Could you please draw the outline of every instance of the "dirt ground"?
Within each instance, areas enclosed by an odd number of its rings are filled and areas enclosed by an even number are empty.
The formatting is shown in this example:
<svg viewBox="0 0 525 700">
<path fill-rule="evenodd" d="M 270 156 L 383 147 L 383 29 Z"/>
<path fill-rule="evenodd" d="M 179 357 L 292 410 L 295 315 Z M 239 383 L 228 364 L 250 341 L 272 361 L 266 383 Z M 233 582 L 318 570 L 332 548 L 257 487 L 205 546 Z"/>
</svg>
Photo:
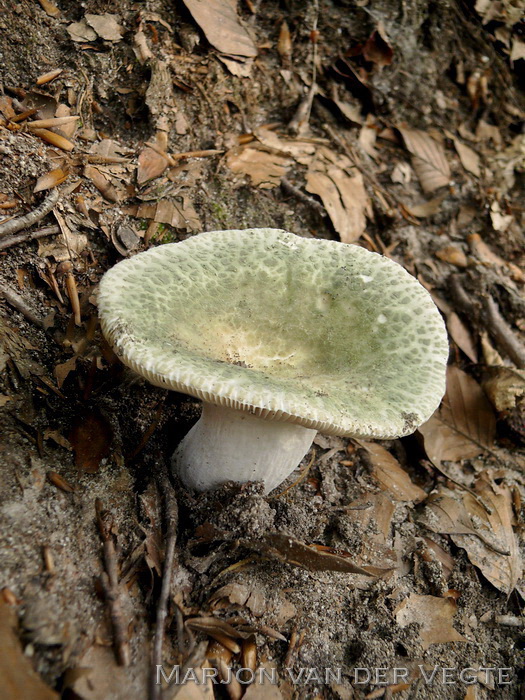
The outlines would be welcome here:
<svg viewBox="0 0 525 700">
<path fill-rule="evenodd" d="M 163 689 L 163 698 L 320 698 L 481 699 L 522 697 L 525 636 L 522 581 L 525 415 L 523 179 L 525 170 L 523 13 L 519 1 L 311 0 L 273 2 L 214 0 L 205 7 L 195 0 L 21 1 L 7 4 L 0 15 L 0 459 L 0 676 L 4 700 L 61 698 L 86 700 L 151 698 L 151 652 L 170 525 L 177 535 L 161 660 L 167 673 L 175 665 L 276 670 L 279 684 L 187 684 Z M 446 321 L 451 347 L 447 392 L 441 409 L 412 437 L 375 443 L 319 435 L 298 471 L 267 497 L 259 484 L 227 485 L 197 496 L 165 476 L 170 454 L 200 413 L 198 400 L 148 385 L 119 363 L 97 327 L 97 285 L 103 273 L 123 257 L 208 230 L 249 227 L 283 228 L 297 234 L 355 243 L 399 261 L 431 292 Z M 377 576 L 352 572 L 374 566 Z"/>
</svg>

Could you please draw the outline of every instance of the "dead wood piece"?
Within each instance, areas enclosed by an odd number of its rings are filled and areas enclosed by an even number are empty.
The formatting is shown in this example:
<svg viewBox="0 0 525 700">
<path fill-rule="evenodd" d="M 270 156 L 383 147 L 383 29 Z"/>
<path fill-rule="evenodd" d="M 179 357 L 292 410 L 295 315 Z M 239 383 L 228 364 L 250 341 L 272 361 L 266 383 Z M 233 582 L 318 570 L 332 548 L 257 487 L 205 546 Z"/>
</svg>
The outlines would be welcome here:
<svg viewBox="0 0 525 700">
<path fill-rule="evenodd" d="M 496 342 L 500 346 L 519 369 L 525 368 L 525 349 L 505 320 L 502 315 L 497 304 L 489 294 L 484 300 L 483 307 L 488 327 Z"/>
<path fill-rule="evenodd" d="M 4 285 L 0 285 L 0 296 L 3 296 L 9 305 L 21 313 L 32 323 L 43 330 L 45 330 L 44 320 L 39 317 L 26 303 L 24 299 L 16 292 L 10 288 Z"/>
<path fill-rule="evenodd" d="M 12 219 L 3 224 L 0 224 L 0 238 L 19 232 L 23 229 L 28 228 L 46 216 L 53 208 L 58 201 L 60 194 L 58 190 L 54 189 L 39 206 L 31 212 L 23 216 Z"/>
<path fill-rule="evenodd" d="M 116 658 L 119 665 L 127 667 L 130 663 L 130 650 L 128 634 L 128 627 L 122 605 L 125 588 L 119 583 L 117 557 L 111 530 L 111 523 L 109 514 L 103 511 L 101 500 L 96 499 L 95 503 L 98 527 L 103 544 L 104 565 L 106 570 L 102 575 L 100 579 L 110 610 L 110 615 L 114 633 L 115 641 Z"/>
<path fill-rule="evenodd" d="M 0 251 L 11 247 L 20 243 L 37 239 L 61 233 L 59 227 L 55 225 L 51 226 L 47 226 L 32 232 L 18 234 L 0 240 Z"/>
<path fill-rule="evenodd" d="M 172 572 L 175 560 L 175 550 L 178 527 L 178 506 L 176 497 L 164 467 L 159 482 L 160 489 L 164 497 L 165 514 L 167 525 L 166 547 L 161 590 L 157 606 L 155 630 L 152 652 L 152 661 L 149 700 L 159 700 L 161 692 L 161 687 L 157 682 L 157 669 L 162 663 L 162 651 L 165 627 L 168 610 L 168 605 L 171 589 Z"/>
</svg>

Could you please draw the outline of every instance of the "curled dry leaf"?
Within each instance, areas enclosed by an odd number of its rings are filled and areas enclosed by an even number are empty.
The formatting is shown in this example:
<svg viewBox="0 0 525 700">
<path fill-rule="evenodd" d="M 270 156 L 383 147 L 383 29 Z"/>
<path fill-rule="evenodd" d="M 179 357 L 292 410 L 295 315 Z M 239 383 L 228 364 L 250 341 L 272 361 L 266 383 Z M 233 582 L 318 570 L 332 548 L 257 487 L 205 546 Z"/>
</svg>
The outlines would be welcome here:
<svg viewBox="0 0 525 700">
<path fill-rule="evenodd" d="M 362 175 L 346 156 L 336 154 L 325 147 L 321 147 L 309 167 L 307 177 L 306 190 L 320 197 L 335 229 L 344 243 L 352 243 L 358 240 L 365 230 L 366 226 L 366 214 L 370 212 L 370 205 Z"/>
<path fill-rule="evenodd" d="M 111 182 L 110 178 L 98 168 L 87 164 L 84 169 L 84 174 L 95 186 L 108 201 L 113 202 L 118 202 L 122 199 L 121 195 Z"/>
<path fill-rule="evenodd" d="M 55 187 L 64 182 L 68 175 L 67 169 L 57 168 L 39 177 L 35 185 L 33 192 L 35 193 Z"/>
<path fill-rule="evenodd" d="M 496 428 L 495 416 L 490 403 L 478 383 L 463 371 L 454 366 L 449 366 L 447 372 L 447 390 L 441 406 L 426 423 L 419 427 L 419 431 L 423 436 L 426 453 L 431 461 L 439 468 L 443 461 L 455 461 L 475 457 L 492 446 Z"/>
<path fill-rule="evenodd" d="M 402 136 L 407 149 L 412 155 L 412 164 L 425 193 L 430 193 L 441 187 L 448 185 L 451 176 L 450 169 L 443 147 L 427 133 L 423 131 L 403 128 L 397 129 Z"/>
<path fill-rule="evenodd" d="M 378 576 L 391 570 L 372 566 L 362 567 L 358 566 L 348 557 L 318 550 L 294 538 L 283 533 L 272 533 L 263 539 L 263 549 L 265 553 L 276 558 L 282 562 L 315 571 L 335 571 L 358 574 L 369 576 Z"/>
<path fill-rule="evenodd" d="M 366 60 L 374 63 L 380 67 L 391 64 L 393 59 L 393 51 L 388 41 L 383 25 L 380 23 L 377 28 L 372 34 L 366 42 L 362 51 L 363 56 Z"/>
<path fill-rule="evenodd" d="M 412 482 L 407 472 L 403 469 L 398 461 L 390 452 L 380 445 L 376 443 L 363 442 L 359 442 L 365 449 L 368 454 L 372 469 L 372 476 L 379 484 L 383 490 L 388 490 L 396 501 L 409 501 L 420 502 L 425 499 L 427 495 L 425 491 Z"/>
<path fill-rule="evenodd" d="M 422 648 L 426 650 L 433 644 L 456 642 L 465 642 L 469 641 L 453 627 L 452 622 L 457 610 L 457 603 L 451 598 L 443 598 L 427 595 L 420 595 L 412 593 L 396 608 L 395 614 L 397 623 L 403 628 L 414 622 L 419 625 L 418 633 Z"/>
<path fill-rule="evenodd" d="M 267 608 L 264 594 L 260 590 L 253 588 L 234 582 L 226 585 L 217 590 L 210 598 L 210 602 L 213 608 L 220 607 L 222 602 L 226 599 L 232 604 L 249 608 L 255 616 L 262 616 Z"/>
</svg>

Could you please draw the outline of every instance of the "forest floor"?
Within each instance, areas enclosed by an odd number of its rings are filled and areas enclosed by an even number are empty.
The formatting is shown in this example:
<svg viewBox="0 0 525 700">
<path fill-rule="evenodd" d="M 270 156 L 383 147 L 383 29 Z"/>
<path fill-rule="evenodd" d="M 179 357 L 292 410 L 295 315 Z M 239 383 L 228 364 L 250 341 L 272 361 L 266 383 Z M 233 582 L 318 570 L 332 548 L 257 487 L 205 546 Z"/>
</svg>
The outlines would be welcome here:
<svg viewBox="0 0 525 700">
<path fill-rule="evenodd" d="M 519 1 L 311 0 L 274 2 L 210 0 L 204 12 L 199 0 L 21 1 L 5 5 L 0 16 L 0 464 L 0 672 L 3 699 L 145 700 L 152 682 L 151 653 L 169 523 L 177 536 L 162 660 L 168 676 L 173 665 L 276 670 L 278 684 L 165 686 L 163 698 L 315 698 L 477 699 L 518 697 L 524 682 L 520 662 L 525 644 L 522 567 L 525 484 L 525 333 L 523 202 L 525 159 L 523 75 L 525 56 Z M 413 437 L 372 443 L 319 435 L 297 473 L 267 497 L 259 485 L 229 486 L 196 497 L 175 484 L 176 507 L 164 477 L 169 455 L 199 414 L 198 401 L 139 381 L 119 363 L 100 333 L 97 317 L 97 285 L 103 273 L 123 257 L 208 230 L 268 227 L 365 246 L 400 263 L 429 290 L 447 322 L 451 348 L 447 392 L 441 408 Z M 366 564 L 385 570 L 378 577 L 351 573 Z"/>
</svg>

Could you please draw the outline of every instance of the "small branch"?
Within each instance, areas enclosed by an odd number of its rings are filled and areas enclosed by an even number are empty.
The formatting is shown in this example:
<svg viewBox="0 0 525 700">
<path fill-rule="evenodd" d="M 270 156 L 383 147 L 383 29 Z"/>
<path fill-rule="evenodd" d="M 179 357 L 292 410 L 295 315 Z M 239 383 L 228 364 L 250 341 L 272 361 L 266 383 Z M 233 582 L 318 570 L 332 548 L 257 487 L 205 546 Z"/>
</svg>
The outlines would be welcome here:
<svg viewBox="0 0 525 700">
<path fill-rule="evenodd" d="M 150 683 L 150 700 L 159 700 L 161 692 L 161 686 L 157 682 L 157 666 L 162 665 L 162 650 L 166 620 L 168 611 L 168 605 L 171 589 L 171 584 L 175 555 L 175 549 L 178 527 L 178 506 L 174 491 L 164 467 L 159 483 L 164 499 L 165 515 L 167 524 L 166 548 L 161 590 L 157 606 L 155 630 L 152 653 L 152 663 Z"/>
<path fill-rule="evenodd" d="M 23 298 L 16 292 L 10 288 L 4 285 L 0 285 L 0 293 L 5 299 L 9 305 L 21 313 L 27 319 L 32 323 L 43 330 L 46 330 L 43 319 L 42 319 L 28 306 Z"/>
<path fill-rule="evenodd" d="M 489 330 L 498 344 L 519 369 L 525 368 L 525 349 L 503 317 L 497 304 L 491 296 L 487 295 L 484 300 L 483 305 L 484 314 L 486 319 Z"/>
<path fill-rule="evenodd" d="M 117 663 L 122 666 L 130 666 L 130 652 L 127 625 L 122 607 L 122 599 L 125 589 L 119 584 L 117 558 L 115 547 L 111 531 L 112 521 L 108 513 L 103 511 L 101 501 L 96 499 L 95 504 L 97 519 L 97 523 L 103 544 L 104 565 L 106 570 L 102 575 L 100 579 L 110 610 L 110 615 L 114 633 Z"/>
<path fill-rule="evenodd" d="M 23 216 L 12 219 L 0 225 L 0 238 L 12 234 L 16 233 L 31 226 L 43 218 L 53 209 L 59 198 L 60 194 L 58 189 L 53 189 L 45 200 L 34 210 Z"/>
<path fill-rule="evenodd" d="M 0 240 L 0 251 L 7 249 L 17 244 L 61 233 L 59 227 L 55 225 L 51 225 L 35 231 L 11 236 Z"/>
<path fill-rule="evenodd" d="M 323 206 L 317 201 L 292 184 L 287 178 L 283 177 L 281 180 L 281 188 L 285 194 L 293 195 L 302 202 L 312 208 L 323 217 L 326 217 L 326 212 Z"/>
</svg>

